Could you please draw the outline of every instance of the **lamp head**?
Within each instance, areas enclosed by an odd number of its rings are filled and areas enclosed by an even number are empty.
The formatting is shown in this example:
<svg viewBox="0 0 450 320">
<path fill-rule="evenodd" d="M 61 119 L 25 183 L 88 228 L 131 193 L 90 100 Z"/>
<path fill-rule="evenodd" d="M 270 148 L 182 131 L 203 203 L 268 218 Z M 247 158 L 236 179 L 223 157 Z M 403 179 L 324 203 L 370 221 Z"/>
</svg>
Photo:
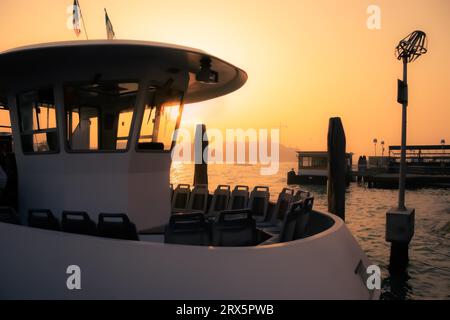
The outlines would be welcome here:
<svg viewBox="0 0 450 320">
<path fill-rule="evenodd" d="M 427 53 L 427 45 L 428 47 L 427 38 L 425 32 L 418 30 L 416 30 L 400 41 L 396 48 L 396 56 L 398 60 L 403 60 L 407 62 L 407 63 L 415 61 L 419 57 L 423 54 Z"/>
</svg>

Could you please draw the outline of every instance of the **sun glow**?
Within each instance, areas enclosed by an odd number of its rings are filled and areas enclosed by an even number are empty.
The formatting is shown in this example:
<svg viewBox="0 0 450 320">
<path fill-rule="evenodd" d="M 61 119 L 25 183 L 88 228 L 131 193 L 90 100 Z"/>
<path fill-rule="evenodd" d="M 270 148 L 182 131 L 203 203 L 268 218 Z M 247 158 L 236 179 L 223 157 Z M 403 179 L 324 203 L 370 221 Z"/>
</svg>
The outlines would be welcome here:
<svg viewBox="0 0 450 320">
<path fill-rule="evenodd" d="M 412 30 L 420 28 L 429 34 L 430 53 L 413 66 L 414 77 L 411 82 L 408 143 L 415 144 L 439 143 L 442 138 L 449 140 L 450 96 L 446 94 L 450 76 L 450 39 L 446 31 L 450 29 L 450 2 L 435 0 L 426 2 L 418 0 L 378 1 L 382 19 L 379 29 L 370 30 L 366 25 L 368 3 L 348 0 L 338 3 L 334 1 L 286 0 L 283 4 L 272 1 L 232 0 L 226 2 L 197 0 L 187 2 L 179 0 L 158 4 L 142 0 L 129 0 L 127 10 L 123 10 L 123 1 L 108 0 L 108 12 L 113 18 L 117 39 L 138 39 L 171 43 L 199 48 L 241 67 L 249 74 L 249 80 L 243 88 L 225 97 L 184 107 L 182 126 L 204 123 L 213 128 L 271 128 L 283 126 L 280 143 L 302 149 L 325 150 L 328 119 L 334 115 L 342 118 L 347 138 L 347 149 L 358 154 L 373 154 L 372 139 L 376 137 L 385 141 L 387 146 L 399 144 L 401 108 L 396 102 L 396 79 L 401 73 L 401 64 L 396 61 L 393 53 L 398 40 Z M 36 3 L 24 0 L 0 2 L 0 30 L 15 30 L 3 33 L 0 43 L 0 51 L 23 45 L 53 41 L 82 39 L 84 33 L 78 38 L 66 27 L 67 17 L 66 9 L 73 1 L 42 0 Z M 105 39 L 103 3 L 95 1 L 80 1 L 90 39 Z M 214 17 L 204 24 L 205 6 Z M 406 4 L 409 8 L 408 15 L 399 15 Z M 148 21 L 148 12 L 152 12 L 152 19 Z M 429 130 L 429 123 L 433 123 L 433 130 Z"/>
</svg>

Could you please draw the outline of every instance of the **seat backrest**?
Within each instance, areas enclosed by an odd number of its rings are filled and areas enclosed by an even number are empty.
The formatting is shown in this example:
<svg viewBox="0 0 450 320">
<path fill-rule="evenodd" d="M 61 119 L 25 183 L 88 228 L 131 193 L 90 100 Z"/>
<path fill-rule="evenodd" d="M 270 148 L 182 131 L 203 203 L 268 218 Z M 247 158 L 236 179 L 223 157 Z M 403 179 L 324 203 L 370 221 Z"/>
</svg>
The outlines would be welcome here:
<svg viewBox="0 0 450 320">
<path fill-rule="evenodd" d="M 0 222 L 12 224 L 20 225 L 20 219 L 14 208 L 10 207 L 0 207 Z"/>
<path fill-rule="evenodd" d="M 59 221 L 55 218 L 51 211 L 47 209 L 30 209 L 28 212 L 28 225 L 32 227 L 43 229 L 59 231 L 60 229 Z"/>
<path fill-rule="evenodd" d="M 293 190 L 285 187 L 279 195 L 271 219 L 272 224 L 279 224 L 279 222 L 283 221 L 285 216 L 287 213 L 290 207 L 293 197 Z"/>
<path fill-rule="evenodd" d="M 204 213 L 206 213 L 207 208 L 209 191 L 208 190 L 208 186 L 203 184 L 198 184 L 200 185 L 195 185 L 195 186 L 191 192 L 189 199 L 188 210 L 194 212 L 194 211 L 198 211 Z"/>
<path fill-rule="evenodd" d="M 247 209 L 249 196 L 249 190 L 248 186 L 237 185 L 234 189 L 231 194 L 231 198 L 229 202 L 228 210 L 232 210 Z"/>
<path fill-rule="evenodd" d="M 178 211 L 183 211 L 187 209 L 189 202 L 190 192 L 191 194 L 190 185 L 188 184 L 179 184 L 175 189 L 173 194 L 172 201 L 172 210 L 173 212 Z"/>
<path fill-rule="evenodd" d="M 291 204 L 287 214 L 285 215 L 282 226 L 280 234 L 280 242 L 285 242 L 305 238 L 306 230 L 312 208 L 314 199 L 313 197 L 308 197 L 308 198 L 296 201 Z"/>
<path fill-rule="evenodd" d="M 269 205 L 270 195 L 269 191 L 269 187 L 265 186 L 255 186 L 250 195 L 249 204 L 249 208 L 251 209 L 253 217 L 258 221 L 265 221 L 267 217 L 267 213 Z"/>
<path fill-rule="evenodd" d="M 165 243 L 188 245 L 208 246 L 210 242 L 210 229 L 208 224 L 205 220 L 204 214 L 199 213 L 178 213 L 172 215 L 168 224 L 165 229 L 165 237 L 164 239 Z"/>
<path fill-rule="evenodd" d="M 62 214 L 61 227 L 62 231 L 70 233 L 82 234 L 89 235 L 96 235 L 97 231 L 96 228 L 96 224 L 91 220 L 89 216 L 86 212 L 78 211 L 63 211 Z"/>
<path fill-rule="evenodd" d="M 227 209 L 230 197 L 231 192 L 230 191 L 230 186 L 228 185 L 218 185 L 213 195 L 209 211 L 209 214 L 213 215 Z"/>
<path fill-rule="evenodd" d="M 306 198 L 310 197 L 310 192 L 308 191 L 301 190 L 297 190 L 297 191 L 294 196 L 292 201 L 294 202 L 305 199 Z"/>
<path fill-rule="evenodd" d="M 307 197 L 307 198 L 300 200 L 302 204 L 302 211 L 297 214 L 297 219 L 294 234 L 294 240 L 299 239 L 305 238 L 308 223 L 310 218 L 310 215 L 312 210 L 314 198 L 312 197 Z"/>
<path fill-rule="evenodd" d="M 224 211 L 219 214 L 219 217 L 212 227 L 212 245 L 217 246 L 227 246 L 231 247 L 246 246 L 252 246 L 256 244 L 257 240 L 256 222 L 252 217 L 251 210 L 247 209 L 242 210 L 236 210 Z"/>
<path fill-rule="evenodd" d="M 107 238 L 111 238 L 127 240 L 139 240 L 137 233 L 136 226 L 131 222 L 126 214 L 120 213 L 100 213 L 98 219 L 97 231 L 99 236 Z"/>
<path fill-rule="evenodd" d="M 294 240 L 296 231 L 297 223 L 300 214 L 304 211 L 303 203 L 302 201 L 298 201 L 291 204 L 289 209 L 287 213 L 284 217 L 283 222 L 281 229 L 280 236 L 280 242 L 285 242 Z"/>
</svg>

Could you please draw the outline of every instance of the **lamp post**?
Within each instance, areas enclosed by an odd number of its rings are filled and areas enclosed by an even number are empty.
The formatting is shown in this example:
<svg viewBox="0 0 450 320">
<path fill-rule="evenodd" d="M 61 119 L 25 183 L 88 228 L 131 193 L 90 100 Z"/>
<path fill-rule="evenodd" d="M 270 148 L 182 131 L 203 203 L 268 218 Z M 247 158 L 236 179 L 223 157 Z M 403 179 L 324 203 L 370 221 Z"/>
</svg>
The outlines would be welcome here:
<svg viewBox="0 0 450 320">
<path fill-rule="evenodd" d="M 384 141 L 381 141 L 382 153 L 382 157 L 384 157 L 384 153 L 385 149 L 384 147 L 385 143 Z"/>
<path fill-rule="evenodd" d="M 377 145 L 378 141 L 377 138 L 374 138 L 373 140 L 375 153 L 375 157 L 377 154 Z"/>
<path fill-rule="evenodd" d="M 408 72 L 407 68 L 408 64 L 414 61 L 423 54 L 427 53 L 427 41 L 426 34 L 422 31 L 415 31 L 400 41 L 396 48 L 396 57 L 403 62 L 403 80 L 398 80 L 398 95 L 397 100 L 402 106 L 401 152 L 399 176 L 399 187 L 398 206 L 388 211 L 386 217 L 386 241 L 391 242 L 391 249 L 390 266 L 392 271 L 402 271 L 406 269 L 409 260 L 408 255 L 408 247 L 414 233 L 414 223 L 415 209 L 411 208 L 406 208 L 405 203 L 406 163 L 406 144 L 407 122 L 408 90 L 407 80 Z"/>
<path fill-rule="evenodd" d="M 398 209 L 405 210 L 405 192 L 406 170 L 406 149 L 407 117 L 408 95 L 407 74 L 408 76 L 407 69 L 408 64 L 414 61 L 423 54 L 427 53 L 427 43 L 426 34 L 422 31 L 415 31 L 400 41 L 396 49 L 396 56 L 398 60 L 402 60 L 403 64 L 403 80 L 398 80 L 398 102 L 402 104 L 402 123 L 401 146 L 401 156 L 399 182 L 399 192 Z"/>
</svg>

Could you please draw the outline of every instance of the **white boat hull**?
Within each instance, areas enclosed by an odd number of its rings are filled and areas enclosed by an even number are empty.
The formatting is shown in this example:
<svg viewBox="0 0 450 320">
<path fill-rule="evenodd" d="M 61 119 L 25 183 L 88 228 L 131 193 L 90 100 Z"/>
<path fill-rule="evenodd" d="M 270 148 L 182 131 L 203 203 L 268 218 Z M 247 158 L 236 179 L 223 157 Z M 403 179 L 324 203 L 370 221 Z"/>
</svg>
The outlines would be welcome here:
<svg viewBox="0 0 450 320">
<path fill-rule="evenodd" d="M 333 227 L 317 235 L 301 240 L 262 246 L 233 248 L 172 245 L 162 243 L 141 241 L 127 241 L 71 234 L 0 223 L 0 298 L 6 299 L 176 299 L 373 299 L 379 296 L 379 291 L 369 291 L 362 277 L 355 272 L 360 260 L 366 268 L 370 264 L 365 254 L 342 221 L 334 216 L 336 222 Z M 81 290 L 69 290 L 66 284 L 69 276 L 66 272 L 69 265 L 78 265 L 81 270 Z"/>
</svg>

